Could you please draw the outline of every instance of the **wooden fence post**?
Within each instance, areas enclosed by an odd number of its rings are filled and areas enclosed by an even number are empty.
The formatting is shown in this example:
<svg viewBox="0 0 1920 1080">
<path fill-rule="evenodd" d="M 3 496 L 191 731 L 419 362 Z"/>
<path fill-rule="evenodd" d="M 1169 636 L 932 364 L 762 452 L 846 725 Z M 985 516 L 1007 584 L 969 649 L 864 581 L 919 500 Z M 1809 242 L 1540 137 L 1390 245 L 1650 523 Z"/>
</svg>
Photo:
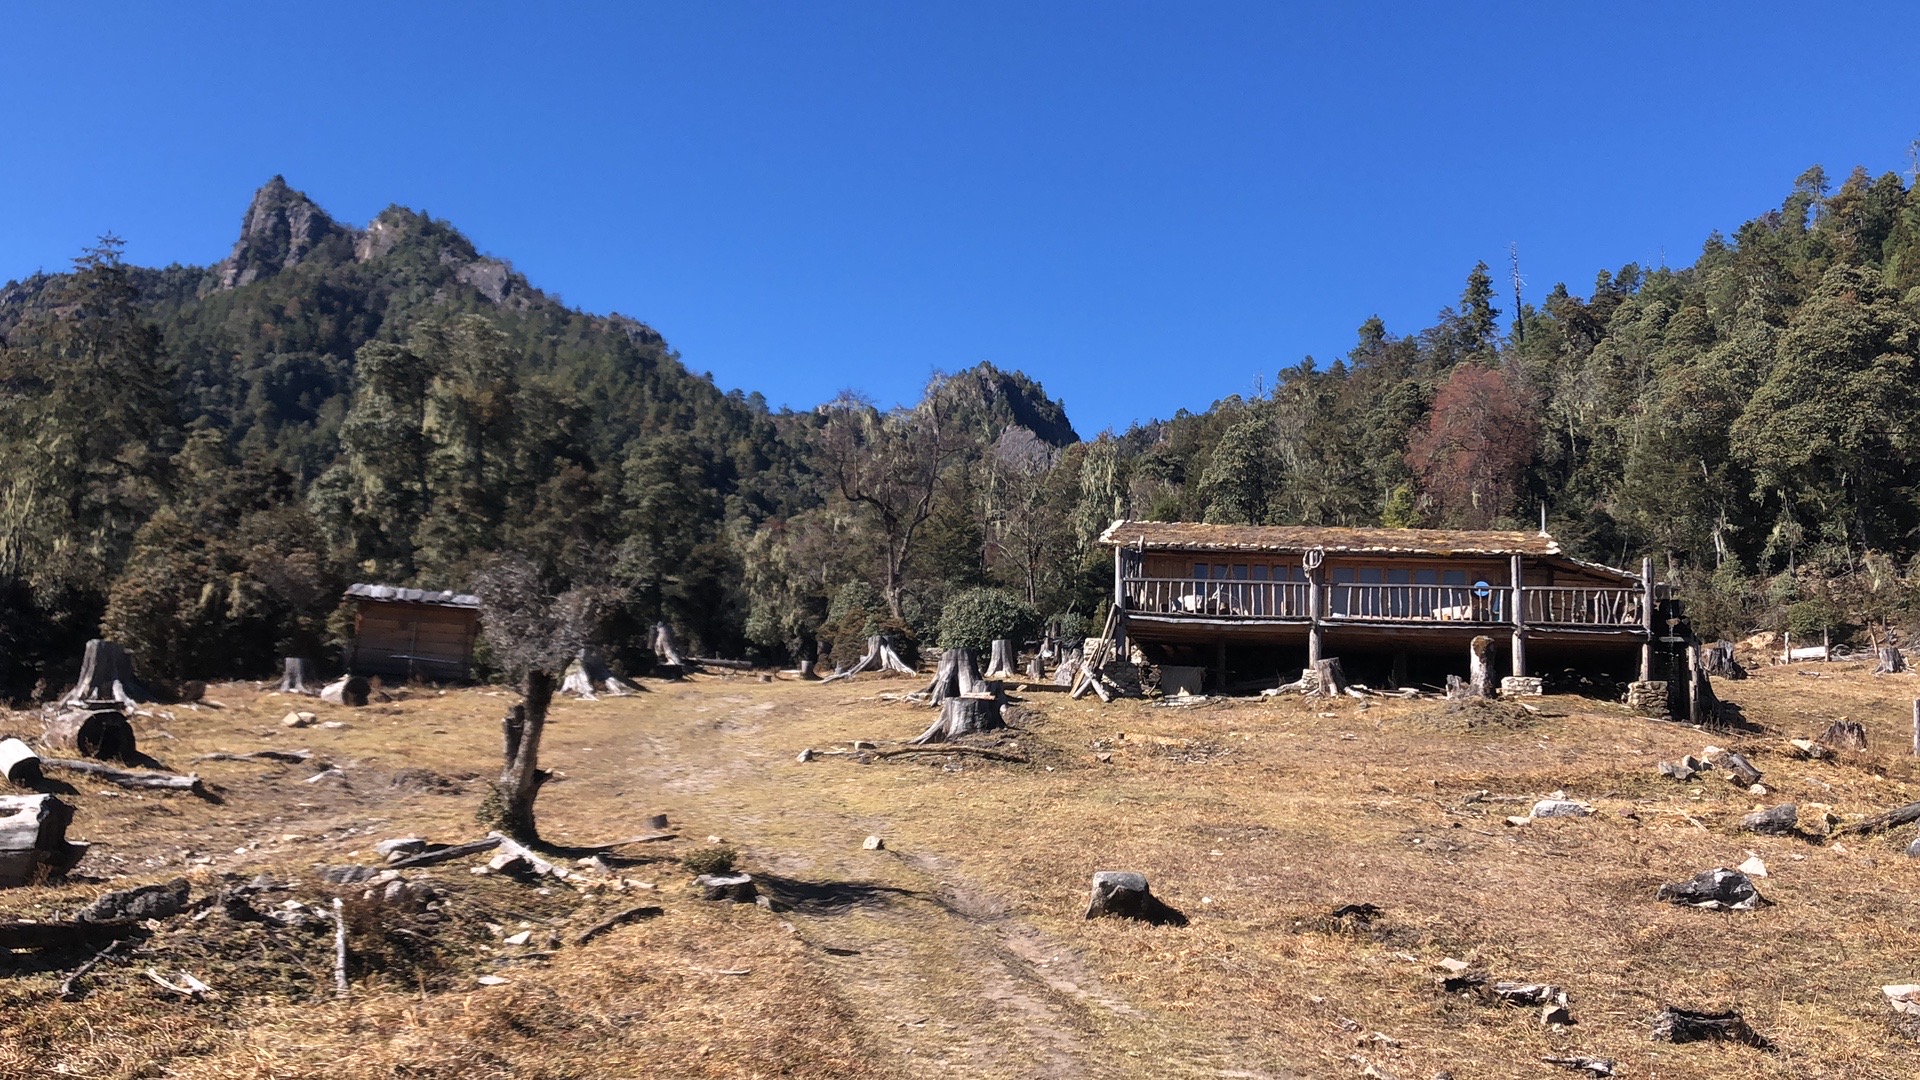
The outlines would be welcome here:
<svg viewBox="0 0 1920 1080">
<path fill-rule="evenodd" d="M 1920 756 L 1920 700 L 1915 700 L 1913 707 L 1913 752 L 1914 756 Z"/>
</svg>

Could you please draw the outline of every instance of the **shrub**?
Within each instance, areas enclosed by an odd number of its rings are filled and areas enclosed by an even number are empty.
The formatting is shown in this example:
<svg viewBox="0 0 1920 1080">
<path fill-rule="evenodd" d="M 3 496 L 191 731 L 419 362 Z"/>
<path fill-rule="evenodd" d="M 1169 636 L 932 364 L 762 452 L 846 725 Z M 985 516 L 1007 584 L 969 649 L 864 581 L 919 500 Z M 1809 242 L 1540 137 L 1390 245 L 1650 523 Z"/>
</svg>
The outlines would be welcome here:
<svg viewBox="0 0 1920 1080">
<path fill-rule="evenodd" d="M 721 845 L 693 849 L 681 858 L 681 866 L 694 875 L 728 875 L 735 872 L 738 860 L 738 851 L 728 846 Z"/>
<path fill-rule="evenodd" d="M 947 601 L 939 621 L 938 636 L 942 648 L 965 648 L 983 651 L 990 648 L 992 641 L 999 638 L 1021 639 L 1029 635 L 1040 621 L 1035 609 L 1006 590 L 982 587 L 958 592 Z"/>
</svg>

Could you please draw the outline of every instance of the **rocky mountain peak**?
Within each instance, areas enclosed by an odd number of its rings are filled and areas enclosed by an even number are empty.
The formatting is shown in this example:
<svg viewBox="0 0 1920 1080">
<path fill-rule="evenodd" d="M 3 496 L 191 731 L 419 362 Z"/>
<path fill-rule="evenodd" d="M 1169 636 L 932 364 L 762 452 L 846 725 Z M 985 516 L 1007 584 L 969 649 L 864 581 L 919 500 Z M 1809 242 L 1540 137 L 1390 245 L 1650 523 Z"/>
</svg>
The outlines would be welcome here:
<svg viewBox="0 0 1920 1080">
<path fill-rule="evenodd" d="M 255 193 L 243 219 L 241 234 L 228 258 L 216 266 L 221 289 L 237 288 L 299 264 L 324 242 L 336 236 L 350 237 L 352 231 L 338 224 L 302 192 L 294 190 L 277 174 Z"/>
</svg>

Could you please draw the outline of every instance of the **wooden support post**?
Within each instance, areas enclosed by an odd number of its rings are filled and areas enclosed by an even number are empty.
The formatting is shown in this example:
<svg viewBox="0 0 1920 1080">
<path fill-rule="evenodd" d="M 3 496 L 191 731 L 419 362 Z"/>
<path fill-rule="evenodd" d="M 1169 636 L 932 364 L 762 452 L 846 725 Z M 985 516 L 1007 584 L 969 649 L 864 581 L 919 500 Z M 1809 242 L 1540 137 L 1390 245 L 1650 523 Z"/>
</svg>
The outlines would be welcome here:
<svg viewBox="0 0 1920 1080">
<path fill-rule="evenodd" d="M 1391 687 L 1396 690 L 1404 687 L 1407 681 L 1408 656 L 1405 650 L 1398 650 L 1393 653 L 1390 680 Z"/>
<path fill-rule="evenodd" d="M 1640 681 L 1644 682 L 1653 680 L 1653 646 L 1657 632 L 1655 628 L 1656 618 L 1654 580 L 1654 562 L 1651 556 L 1643 557 L 1642 571 L 1643 583 L 1643 622 L 1647 637 L 1642 649 Z"/>
<path fill-rule="evenodd" d="M 1125 570 L 1129 555 L 1124 547 L 1116 546 L 1115 553 L 1112 639 L 1114 643 L 1114 654 L 1124 662 L 1129 656 L 1126 639 Z"/>
<path fill-rule="evenodd" d="M 1321 584 L 1321 572 L 1319 566 L 1311 566 L 1306 569 L 1308 585 L 1308 613 L 1309 617 L 1308 638 L 1308 668 L 1314 667 L 1322 659 L 1323 649 L 1321 618 L 1323 590 Z"/>
<path fill-rule="evenodd" d="M 1516 554 L 1511 557 L 1510 568 L 1512 607 L 1511 620 L 1513 624 L 1511 651 L 1511 676 L 1524 678 L 1528 673 L 1526 663 L 1523 569 L 1521 556 Z"/>
<path fill-rule="evenodd" d="M 1915 700 L 1913 707 L 1913 756 L 1920 756 L 1920 700 Z"/>
<path fill-rule="evenodd" d="M 1226 645 L 1225 640 L 1217 640 L 1215 644 L 1215 693 L 1224 694 L 1227 686 Z"/>
</svg>

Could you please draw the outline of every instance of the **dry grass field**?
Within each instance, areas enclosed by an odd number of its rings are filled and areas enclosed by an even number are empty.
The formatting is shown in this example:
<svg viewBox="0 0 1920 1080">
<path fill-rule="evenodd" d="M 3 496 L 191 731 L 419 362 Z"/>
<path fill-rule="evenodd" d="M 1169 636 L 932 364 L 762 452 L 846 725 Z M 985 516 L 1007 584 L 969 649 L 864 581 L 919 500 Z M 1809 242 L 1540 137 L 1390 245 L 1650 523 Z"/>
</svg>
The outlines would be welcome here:
<svg viewBox="0 0 1920 1080">
<path fill-rule="evenodd" d="M 543 762 L 561 774 L 539 800 L 543 836 L 560 846 L 630 838 L 663 811 L 680 840 L 622 848 L 611 869 L 544 886 L 468 871 L 485 856 L 407 873 L 444 892 L 431 919 L 386 912 L 318 876 L 324 867 L 377 862 L 373 843 L 409 833 L 448 843 L 481 835 L 473 813 L 497 764 L 502 692 L 411 690 L 393 702 L 346 710 L 229 683 L 208 692 L 221 706 L 139 720 L 143 750 L 214 785 L 218 801 L 75 782 L 73 837 L 96 845 L 68 882 L 0 893 L 6 918 L 61 915 L 106 890 L 186 875 L 199 895 L 267 873 L 295 886 L 258 902 L 351 900 L 352 995 L 334 999 L 329 931 L 292 931 L 212 914 L 171 919 L 89 979 L 84 1001 L 58 1000 L 61 976 L 89 956 L 14 954 L 0 971 L 0 1077 L 1396 1077 L 1405 1080 L 1578 1076 L 1541 1060 L 1570 1053 L 1614 1059 L 1620 1077 L 1912 1077 L 1920 1046 L 1879 994 L 1880 984 L 1920 981 L 1920 861 L 1903 856 L 1913 827 L 1870 838 L 1766 837 L 1736 832 L 1740 815 L 1780 801 L 1800 804 L 1803 826 L 1920 800 L 1920 766 L 1906 753 L 1919 676 L 1870 677 L 1856 664 L 1773 667 L 1719 689 L 1760 730 L 1733 736 L 1632 717 L 1620 706 L 1572 697 L 1466 710 L 1431 701 L 1232 700 L 1179 707 L 1022 693 L 1010 737 L 1031 765 L 942 756 L 872 760 L 796 753 L 911 738 L 931 714 L 898 699 L 908 680 L 863 677 L 830 685 L 705 676 L 622 699 L 556 704 Z M 1466 960 L 1495 978 L 1559 983 L 1571 994 L 1573 1026 L 1543 1028 L 1535 1012 L 1437 991 L 1441 959 Z M 1723 914 L 1655 902 L 1657 886 L 1749 857 L 1765 860 L 1767 908 Z M 1137 869 L 1192 922 L 1178 929 L 1081 918 L 1090 873 Z M 715 837 L 737 849 L 774 909 L 699 901 L 677 857 Z M 1650 1019 L 1664 1005 L 1739 1009 L 1776 1048 L 1651 1042 Z M 1739 750 L 1765 773 L 1763 798 L 1711 775 L 1680 784 L 1654 767 L 1711 743 Z M 1871 750 L 1827 760 L 1798 759 L 1785 743 L 1843 717 L 1867 726 Z M 192 759 L 269 747 L 310 749 L 346 774 L 308 784 L 316 766 Z M 1595 806 L 1592 817 L 1505 823 L 1554 790 Z M 664 911 L 576 946 L 579 930 L 641 902 Z M 202 978 L 213 992 L 194 1002 L 160 990 L 145 972 Z M 349 727 L 285 729 L 278 718 L 297 706 Z M 1367 926 L 1327 917 L 1337 906 L 1367 903 L 1382 913 Z M 0 727 L 31 732 L 38 722 L 14 713 Z"/>
</svg>

